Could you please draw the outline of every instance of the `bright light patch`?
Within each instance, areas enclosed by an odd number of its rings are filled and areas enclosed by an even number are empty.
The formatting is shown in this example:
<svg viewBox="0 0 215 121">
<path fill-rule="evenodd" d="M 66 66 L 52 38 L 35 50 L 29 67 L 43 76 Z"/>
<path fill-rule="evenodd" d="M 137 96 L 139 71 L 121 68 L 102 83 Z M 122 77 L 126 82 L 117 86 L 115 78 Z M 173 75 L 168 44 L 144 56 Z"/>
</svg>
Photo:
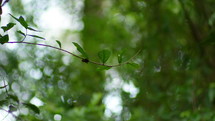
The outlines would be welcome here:
<svg viewBox="0 0 215 121">
<path fill-rule="evenodd" d="M 8 114 L 8 112 L 1 110 L 0 111 L 0 121 L 15 121 L 15 118 L 10 114 Z"/>
<path fill-rule="evenodd" d="M 39 98 L 35 97 L 33 97 L 30 102 L 31 103 L 39 107 L 39 106 L 43 106 L 44 104 Z"/>
<path fill-rule="evenodd" d="M 30 76 L 35 79 L 37 80 L 41 79 L 43 75 L 41 71 L 38 69 L 31 69 L 30 72 Z"/>
<path fill-rule="evenodd" d="M 120 114 L 122 110 L 122 104 L 121 106 L 122 101 L 120 95 L 114 94 L 111 94 L 107 95 L 107 96 L 104 101 L 105 105 L 107 106 L 107 110 L 109 110 L 114 113 Z M 109 115 L 108 113 L 107 115 Z"/>
<path fill-rule="evenodd" d="M 133 83 L 131 82 L 127 83 L 124 83 L 122 87 L 124 91 L 130 93 L 130 97 L 133 98 L 135 98 L 138 93 L 139 93 L 139 89 L 135 87 Z"/>
<path fill-rule="evenodd" d="M 57 6 L 53 6 L 51 7 L 41 15 L 40 22 L 39 22 L 43 28 L 47 29 L 56 30 L 54 31 L 59 32 L 63 29 L 67 29 L 72 26 L 70 20 L 71 20 L 70 15 L 69 15 L 59 7 Z"/>
<path fill-rule="evenodd" d="M 55 114 L 54 116 L 54 120 L 59 121 L 62 119 L 62 116 L 58 114 Z"/>
<path fill-rule="evenodd" d="M 19 44 L 12 44 L 8 43 L 10 44 L 5 44 L 8 49 L 13 50 L 17 49 L 18 45 Z M 15 42 L 17 40 L 11 40 L 9 41 Z M 11 37 L 11 36 L 10 35 L 10 37 Z M 13 36 L 12 35 L 12 37 L 13 37 Z"/>
</svg>

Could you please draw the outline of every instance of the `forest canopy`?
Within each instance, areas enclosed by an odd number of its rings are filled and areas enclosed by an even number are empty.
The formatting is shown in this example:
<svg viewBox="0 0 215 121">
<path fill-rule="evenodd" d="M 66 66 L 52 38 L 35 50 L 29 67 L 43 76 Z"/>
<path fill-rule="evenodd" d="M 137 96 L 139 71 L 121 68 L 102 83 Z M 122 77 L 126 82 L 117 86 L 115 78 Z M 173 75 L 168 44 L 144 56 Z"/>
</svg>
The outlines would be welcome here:
<svg viewBox="0 0 215 121">
<path fill-rule="evenodd" d="M 0 34 L 0 121 L 104 121 L 215 121 L 215 13 L 215 0 L 209 0 L 93 0 L 0 0 L 1 27 Z"/>
</svg>

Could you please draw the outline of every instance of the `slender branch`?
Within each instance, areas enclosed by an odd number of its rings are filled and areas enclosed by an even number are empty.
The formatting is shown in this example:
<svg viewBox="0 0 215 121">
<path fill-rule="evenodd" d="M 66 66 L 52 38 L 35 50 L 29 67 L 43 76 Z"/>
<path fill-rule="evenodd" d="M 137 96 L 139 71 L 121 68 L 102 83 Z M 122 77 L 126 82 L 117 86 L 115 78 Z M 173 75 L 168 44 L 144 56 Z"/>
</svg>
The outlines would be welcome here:
<svg viewBox="0 0 215 121">
<path fill-rule="evenodd" d="M 42 44 L 27 42 L 20 41 L 18 42 L 5 42 L 7 43 L 11 43 L 12 44 L 16 43 L 25 44 L 33 45 L 40 46 L 48 47 L 54 49 L 67 53 L 78 58 L 82 60 L 86 59 L 82 57 L 68 51 L 67 50 L 52 46 L 50 45 Z M 88 63 L 96 64 L 97 65 L 109 67 L 116 67 L 127 64 L 140 53 L 141 50 L 138 51 L 138 52 L 127 61 L 119 64 L 113 65 L 108 65 L 101 63 L 90 60 L 88 60 L 89 62 Z"/>
</svg>

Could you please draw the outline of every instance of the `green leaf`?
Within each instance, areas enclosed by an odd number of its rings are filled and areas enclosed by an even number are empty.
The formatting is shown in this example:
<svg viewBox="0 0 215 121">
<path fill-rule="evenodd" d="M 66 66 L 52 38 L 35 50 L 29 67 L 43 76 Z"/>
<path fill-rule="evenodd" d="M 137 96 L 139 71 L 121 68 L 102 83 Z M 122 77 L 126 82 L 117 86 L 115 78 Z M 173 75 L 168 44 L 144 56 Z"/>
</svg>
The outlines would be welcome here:
<svg viewBox="0 0 215 121">
<path fill-rule="evenodd" d="M 16 95 L 8 94 L 8 98 L 13 100 L 17 102 L 18 104 L 19 102 L 19 100 L 17 96 Z"/>
<path fill-rule="evenodd" d="M 78 51 L 82 54 L 83 57 L 88 59 L 88 55 L 87 54 L 83 49 L 78 43 L 73 42 L 73 43 L 76 47 Z"/>
<path fill-rule="evenodd" d="M 17 32 L 22 35 L 25 36 L 26 36 L 25 33 L 21 32 L 23 31 L 18 30 Z"/>
<path fill-rule="evenodd" d="M 3 46 L 3 44 L 8 42 L 9 40 L 9 38 L 8 33 L 7 35 L 1 36 L 0 38 L 0 42 Z"/>
<path fill-rule="evenodd" d="M 58 44 L 61 49 L 61 42 L 57 40 L 56 41 Z"/>
<path fill-rule="evenodd" d="M 39 114 L 40 112 L 39 108 L 36 106 L 30 103 L 24 103 L 22 104 L 36 113 Z"/>
<path fill-rule="evenodd" d="M 19 21 L 20 24 L 27 29 L 28 27 L 28 25 L 24 18 L 21 16 L 20 16 L 18 21 Z"/>
<path fill-rule="evenodd" d="M 110 67 L 105 66 L 101 66 L 96 69 L 98 71 L 108 70 L 112 68 Z"/>
<path fill-rule="evenodd" d="M 11 13 L 10 15 L 11 17 L 18 21 L 21 25 L 27 29 L 28 29 L 28 25 L 24 18 L 21 16 L 18 18 L 14 17 Z"/>
<path fill-rule="evenodd" d="M 128 62 L 130 63 L 126 63 L 132 67 L 137 68 L 141 67 L 139 65 L 139 64 L 131 62 Z"/>
<path fill-rule="evenodd" d="M 103 50 L 99 52 L 98 51 L 98 56 L 99 58 L 103 64 L 108 60 L 111 54 L 112 53 L 108 50 Z"/>
<path fill-rule="evenodd" d="M 7 26 L 3 26 L 1 27 L 3 30 L 5 32 L 11 29 L 15 24 L 16 23 L 8 23 Z"/>
<path fill-rule="evenodd" d="M 45 40 L 45 38 L 35 35 L 27 35 L 35 38 L 37 38 Z"/>
</svg>

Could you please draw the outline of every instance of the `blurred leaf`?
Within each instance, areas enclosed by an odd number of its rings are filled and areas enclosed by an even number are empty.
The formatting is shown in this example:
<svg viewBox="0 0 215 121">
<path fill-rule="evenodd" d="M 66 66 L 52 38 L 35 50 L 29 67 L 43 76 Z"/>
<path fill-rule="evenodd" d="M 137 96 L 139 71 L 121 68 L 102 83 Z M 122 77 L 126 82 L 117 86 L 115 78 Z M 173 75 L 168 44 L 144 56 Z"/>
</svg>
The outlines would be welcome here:
<svg viewBox="0 0 215 121">
<path fill-rule="evenodd" d="M 126 64 L 130 65 L 131 67 L 138 68 L 141 66 L 139 64 L 131 62 L 130 62 Z"/>
<path fill-rule="evenodd" d="M 84 58 L 88 59 L 88 55 L 87 54 L 83 49 L 78 43 L 73 42 L 73 43 L 76 47 L 79 52 L 81 53 Z"/>
<path fill-rule="evenodd" d="M 88 63 L 90 61 L 87 59 L 82 59 L 82 62 Z"/>
<path fill-rule="evenodd" d="M 8 42 L 9 40 L 9 38 L 8 33 L 7 35 L 1 36 L 0 39 L 0 43 L 3 44 Z"/>
<path fill-rule="evenodd" d="M 2 106 L 8 102 L 8 100 L 0 100 L 0 106 Z"/>
<path fill-rule="evenodd" d="M 16 95 L 8 94 L 8 98 L 13 100 L 18 103 L 19 103 L 19 100 L 17 96 Z"/>
<path fill-rule="evenodd" d="M 26 36 L 31 36 L 32 37 L 41 39 L 45 40 L 45 38 L 35 35 L 29 35 L 29 34 Z"/>
<path fill-rule="evenodd" d="M 111 54 L 112 53 L 108 50 L 103 50 L 99 52 L 98 51 L 98 56 L 100 60 L 103 64 L 108 60 Z"/>
<path fill-rule="evenodd" d="M 16 23 L 8 23 L 7 26 L 3 26 L 1 27 L 3 30 L 5 32 L 11 29 L 15 24 Z"/>
<path fill-rule="evenodd" d="M 91 100 L 90 104 L 93 106 L 95 106 L 101 102 L 103 95 L 102 93 L 94 93 Z"/>
<path fill-rule="evenodd" d="M 21 32 L 23 31 L 18 30 L 17 32 L 22 35 L 25 36 L 26 36 L 25 33 Z"/>
<path fill-rule="evenodd" d="M 210 103 L 211 101 L 212 103 L 215 99 L 215 89 L 213 88 L 209 88 L 208 95 Z"/>
<path fill-rule="evenodd" d="M 30 103 L 24 103 L 22 104 L 36 113 L 39 114 L 40 112 L 39 108 L 36 106 Z"/>
<path fill-rule="evenodd" d="M 108 70 L 112 68 L 110 67 L 105 66 L 101 66 L 96 69 L 98 71 Z"/>
<path fill-rule="evenodd" d="M 117 58 L 118 56 L 118 63 L 122 63 L 122 55 L 120 54 L 118 54 Z"/>
<path fill-rule="evenodd" d="M 0 88 L 1 89 L 6 88 L 8 86 L 6 85 L 1 87 Z"/>
<path fill-rule="evenodd" d="M 9 112 L 13 112 L 18 110 L 17 109 L 15 106 L 11 105 L 9 107 Z"/>
<path fill-rule="evenodd" d="M 215 45 L 215 30 L 213 31 L 209 32 L 211 33 L 206 37 L 206 40 L 201 44 L 206 45 Z"/>
<path fill-rule="evenodd" d="M 61 42 L 57 40 L 56 41 L 58 44 L 61 49 Z"/>
<path fill-rule="evenodd" d="M 191 113 L 188 109 L 187 111 L 185 111 L 181 112 L 180 117 L 185 118 L 186 117 L 190 117 Z"/>
</svg>

